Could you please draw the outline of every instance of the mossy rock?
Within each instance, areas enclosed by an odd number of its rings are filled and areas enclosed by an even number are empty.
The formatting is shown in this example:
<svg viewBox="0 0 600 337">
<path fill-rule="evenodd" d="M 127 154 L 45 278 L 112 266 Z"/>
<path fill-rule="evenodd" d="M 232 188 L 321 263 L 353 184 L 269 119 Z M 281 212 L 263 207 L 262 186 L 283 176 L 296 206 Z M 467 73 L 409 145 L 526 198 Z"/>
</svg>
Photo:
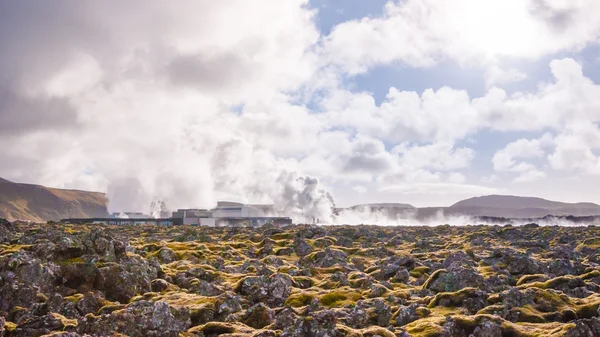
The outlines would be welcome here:
<svg viewBox="0 0 600 337">
<path fill-rule="evenodd" d="M 336 290 L 320 296 L 319 300 L 321 304 L 327 307 L 341 307 L 346 305 L 355 304 L 362 296 L 360 293 L 352 291 L 344 290 Z"/>
<path fill-rule="evenodd" d="M 316 298 L 313 294 L 303 293 L 297 293 L 289 296 L 285 303 L 286 306 L 297 307 L 302 307 L 308 305 Z"/>
<path fill-rule="evenodd" d="M 533 274 L 529 275 L 525 275 L 518 279 L 516 286 L 520 286 L 528 283 L 535 282 L 544 282 L 549 280 L 548 276 L 544 274 Z"/>
</svg>

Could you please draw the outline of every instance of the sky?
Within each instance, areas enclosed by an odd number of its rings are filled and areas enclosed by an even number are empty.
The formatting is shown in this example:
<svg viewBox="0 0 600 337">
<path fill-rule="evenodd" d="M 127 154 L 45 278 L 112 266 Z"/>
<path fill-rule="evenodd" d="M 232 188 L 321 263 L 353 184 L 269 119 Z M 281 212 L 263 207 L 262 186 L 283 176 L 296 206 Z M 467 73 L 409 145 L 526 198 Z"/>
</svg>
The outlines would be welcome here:
<svg viewBox="0 0 600 337">
<path fill-rule="evenodd" d="M 409 203 L 418 206 L 446 206 L 464 198 L 490 194 L 528 195 L 569 202 L 588 201 L 600 203 L 600 86 L 600 3 L 596 0 L 315 0 L 145 1 L 143 6 L 136 2 L 112 1 L 0 1 L 0 177 L 14 181 L 107 192 L 110 211 L 146 211 L 153 201 L 163 201 L 172 208 L 210 207 L 222 199 L 253 203 L 275 203 L 283 210 L 317 214 L 328 207 L 381 202 Z"/>
</svg>

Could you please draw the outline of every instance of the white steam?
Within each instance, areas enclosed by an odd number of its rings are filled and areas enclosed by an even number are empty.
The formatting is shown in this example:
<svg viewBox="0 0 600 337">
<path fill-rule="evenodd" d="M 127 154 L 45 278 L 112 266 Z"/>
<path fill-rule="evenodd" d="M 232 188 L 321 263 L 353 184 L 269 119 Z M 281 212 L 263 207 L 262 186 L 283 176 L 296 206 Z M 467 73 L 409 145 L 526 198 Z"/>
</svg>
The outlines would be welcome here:
<svg viewBox="0 0 600 337">
<path fill-rule="evenodd" d="M 392 226 L 433 226 L 448 225 L 455 226 L 478 225 L 498 225 L 503 226 L 509 224 L 516 226 L 522 226 L 531 223 L 535 223 L 541 226 L 574 226 L 593 225 L 600 226 L 600 217 L 596 217 L 589 221 L 572 221 L 566 218 L 558 217 L 548 217 L 536 219 L 509 219 L 501 220 L 487 219 L 466 215 L 445 215 L 443 210 L 439 210 L 433 215 L 423 217 L 419 217 L 416 210 L 407 210 L 392 216 L 385 210 L 372 210 L 369 208 L 362 208 L 360 209 L 344 209 L 340 211 L 338 215 L 334 217 L 332 222 L 323 224 L 342 225 L 357 225 L 362 224 L 369 225 Z"/>
</svg>

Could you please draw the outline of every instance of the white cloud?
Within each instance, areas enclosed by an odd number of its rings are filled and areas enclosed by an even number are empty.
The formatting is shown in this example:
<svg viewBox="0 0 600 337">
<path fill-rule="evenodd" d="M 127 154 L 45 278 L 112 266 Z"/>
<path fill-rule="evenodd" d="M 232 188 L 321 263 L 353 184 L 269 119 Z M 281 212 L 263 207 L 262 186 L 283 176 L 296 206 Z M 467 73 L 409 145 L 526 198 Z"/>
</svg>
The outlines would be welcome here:
<svg viewBox="0 0 600 337">
<path fill-rule="evenodd" d="M 418 146 L 408 146 L 405 144 L 400 144 L 391 151 L 400 156 L 402 165 L 409 169 L 416 169 L 423 168 L 441 171 L 445 171 L 465 168 L 469 165 L 474 155 L 474 151 L 469 148 L 455 148 L 451 143 L 435 143 L 430 145 Z"/>
<path fill-rule="evenodd" d="M 537 1 L 536 11 L 517 1 L 415 0 L 388 3 L 385 16 L 343 23 L 321 42 L 310 5 L 306 0 L 235 2 L 184 1 L 173 6 L 155 0 L 142 7 L 108 1 L 81 3 L 71 8 L 53 4 L 43 7 L 44 19 L 37 19 L 29 6 L 18 4 L 0 18 L 19 18 L 11 23 L 20 36 L 0 33 L 0 43 L 5 47 L 0 56 L 0 157 L 0 176 L 51 185 L 108 191 L 115 210 L 141 210 L 158 197 L 177 207 L 209 207 L 216 199 L 229 198 L 252 202 L 275 202 L 291 212 L 323 212 L 330 204 L 322 188 L 335 188 L 343 200 L 351 193 L 374 198 L 387 195 L 418 193 L 427 201 L 429 195 L 455 196 L 494 193 L 496 189 L 472 184 L 471 167 L 477 152 L 461 142 L 488 130 L 551 132 L 555 141 L 519 140 L 509 144 L 494 156 L 494 168 L 521 181 L 539 179 L 544 173 L 532 163 L 547 160 L 552 169 L 589 173 L 600 172 L 597 154 L 600 86 L 584 76 L 580 65 L 570 58 L 551 62 L 554 79 L 533 91 L 511 94 L 492 86 L 483 97 L 471 98 L 466 90 L 444 87 L 416 92 L 392 87 L 380 104 L 370 92 L 348 90 L 343 78 L 378 65 L 400 62 L 423 67 L 447 58 L 488 68 L 488 85 L 498 86 L 524 78 L 520 70 L 501 67 L 500 57 L 533 58 L 559 51 L 579 48 L 595 38 L 597 21 L 582 20 L 597 8 L 596 2 Z M 300 198 L 315 198 L 317 205 L 300 204 Z M 505 24 L 508 10 L 515 26 Z M 537 40 L 529 44 L 534 31 Z M 520 37 L 514 31 L 524 28 Z"/>
<path fill-rule="evenodd" d="M 600 155 L 597 154 L 600 147 L 600 128 L 595 124 L 590 122 L 575 125 L 571 125 L 555 139 L 556 146 L 554 152 L 548 156 L 549 162 L 552 167 L 558 170 L 575 171 L 596 175 L 600 175 Z"/>
<path fill-rule="evenodd" d="M 513 172 L 519 175 L 513 180 L 516 182 L 525 182 L 537 180 L 546 177 L 545 173 L 541 171 L 531 163 L 523 161 L 518 161 L 515 159 L 523 159 L 540 158 L 544 156 L 546 152 L 546 148 L 552 145 L 552 135 L 546 134 L 539 139 L 527 140 L 529 139 L 520 139 L 510 143 L 502 149 L 496 152 L 492 160 L 494 170 L 498 171 Z"/>
<path fill-rule="evenodd" d="M 451 59 L 463 64 L 470 63 L 495 66 L 501 57 L 532 59 L 562 51 L 581 49 L 588 44 L 596 41 L 600 35 L 600 24 L 595 18 L 600 9 L 600 3 L 594 0 L 571 1 L 545 0 L 508 0 L 502 1 L 482 0 L 409 0 L 387 2 L 383 16 L 350 21 L 337 25 L 325 41 L 324 52 L 329 62 L 336 63 L 346 72 L 352 74 L 364 72 L 377 65 L 401 62 L 418 67 L 426 67 L 445 59 Z"/>
</svg>

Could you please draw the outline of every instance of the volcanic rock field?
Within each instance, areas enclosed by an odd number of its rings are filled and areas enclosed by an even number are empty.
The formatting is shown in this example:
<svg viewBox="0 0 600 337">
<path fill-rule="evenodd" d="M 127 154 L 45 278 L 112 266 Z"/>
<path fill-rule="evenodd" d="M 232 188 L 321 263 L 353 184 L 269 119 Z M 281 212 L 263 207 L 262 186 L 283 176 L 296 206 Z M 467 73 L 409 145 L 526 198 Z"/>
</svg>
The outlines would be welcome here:
<svg viewBox="0 0 600 337">
<path fill-rule="evenodd" d="M 600 336 L 600 231 L 599 227 L 519 226 L 449 226 L 427 227 L 327 226 L 302 225 L 283 227 L 264 226 L 260 228 L 138 227 L 110 227 L 90 225 L 32 224 L 0 221 L 0 336 L 313 336 L 317 337 L 356 336 L 471 336 L 480 337 L 523 336 Z"/>
</svg>

